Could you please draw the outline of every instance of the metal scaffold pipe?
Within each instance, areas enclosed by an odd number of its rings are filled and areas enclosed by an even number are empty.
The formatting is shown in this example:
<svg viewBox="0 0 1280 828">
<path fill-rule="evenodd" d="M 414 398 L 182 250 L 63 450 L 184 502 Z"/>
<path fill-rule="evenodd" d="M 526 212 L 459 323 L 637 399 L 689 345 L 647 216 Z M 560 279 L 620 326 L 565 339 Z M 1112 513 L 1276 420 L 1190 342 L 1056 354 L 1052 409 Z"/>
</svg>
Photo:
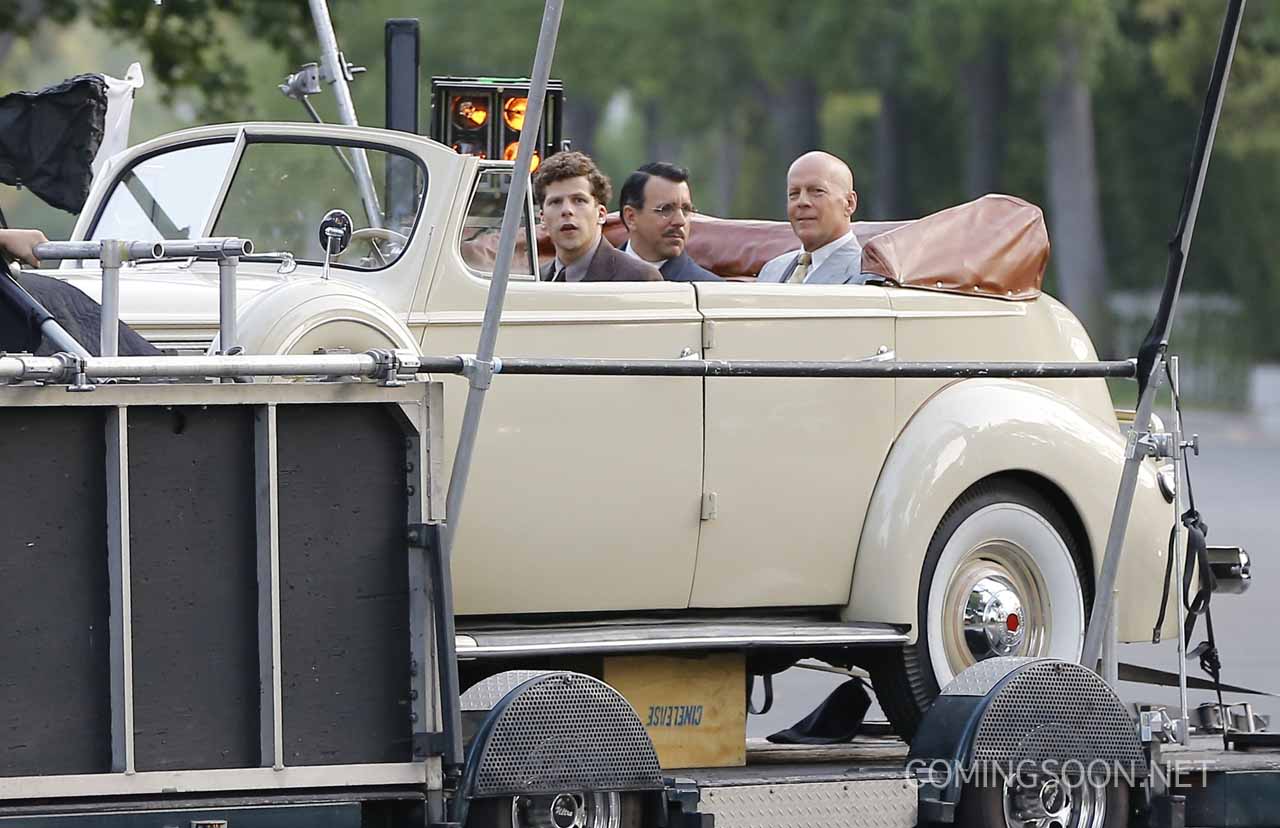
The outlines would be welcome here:
<svg viewBox="0 0 1280 828">
<path fill-rule="evenodd" d="M 359 125 L 348 81 L 348 69 L 345 58 L 340 50 L 326 0 L 310 0 L 309 5 L 321 50 L 323 73 L 331 83 L 335 95 L 339 117 L 343 124 L 354 126 Z M 370 226 L 382 227 L 382 215 L 366 151 L 362 148 L 351 147 L 351 154 L 361 198 Z"/>
<path fill-rule="evenodd" d="M 305 356 L 244 356 L 80 357 L 70 354 L 59 354 L 49 357 L 22 355 L 0 355 L 0 379 L 15 381 L 69 382 L 79 377 L 90 379 L 190 379 L 260 377 L 357 377 L 387 379 L 413 379 L 420 370 L 436 373 L 462 373 L 462 357 L 428 359 L 425 363 L 412 353 L 405 351 L 372 351 L 360 354 L 336 354 Z"/>
<path fill-rule="evenodd" d="M 556 376 L 614 376 L 737 377 L 955 379 L 1010 378 L 1033 379 L 1134 378 L 1135 364 L 1133 360 L 1086 363 L 985 363 L 979 362 L 803 361 L 658 360 L 519 358 L 494 359 L 491 364 L 493 374 Z M 85 377 L 97 379 L 137 377 L 182 379 L 187 378 L 254 376 L 377 376 L 378 358 L 369 354 L 300 356 L 88 357 L 79 363 Z M 0 356 L 0 379 L 70 380 L 69 354 L 49 357 Z M 477 358 L 469 355 L 412 356 L 412 363 L 419 374 L 466 374 L 472 372 Z M 407 367 L 411 354 L 394 352 Z"/>
<path fill-rule="evenodd" d="M 163 242 L 126 241 L 101 241 L 57 241 L 41 243 L 35 246 L 33 252 L 38 259 L 54 261 L 70 259 L 101 259 L 107 252 L 109 246 L 115 246 L 122 261 L 164 258 Z"/>
<path fill-rule="evenodd" d="M 476 371 L 471 372 L 471 385 L 467 399 L 448 491 L 446 509 L 447 520 L 442 534 L 444 549 L 450 550 L 460 516 L 472 457 L 492 365 L 518 229 L 524 206 L 532 158 L 542 116 L 563 6 L 563 0 L 546 0 L 533 66 L 525 119 L 525 127 L 521 132 L 511 187 L 507 197 L 492 276 L 475 359 Z"/>
<path fill-rule="evenodd" d="M 1081 664 L 1095 669 L 1102 655 L 1103 644 L 1116 622 L 1113 590 L 1118 577 L 1125 538 L 1143 453 L 1137 450 L 1138 435 L 1149 430 L 1156 390 L 1165 360 L 1171 326 L 1181 289 L 1191 242 L 1240 29 L 1245 0 L 1229 0 L 1223 24 L 1174 235 L 1170 243 L 1170 255 L 1159 307 L 1138 354 L 1136 375 L 1139 385 L 1137 411 L 1131 431 L 1102 565 L 1097 580 L 1095 601 L 1086 631 Z"/>
</svg>

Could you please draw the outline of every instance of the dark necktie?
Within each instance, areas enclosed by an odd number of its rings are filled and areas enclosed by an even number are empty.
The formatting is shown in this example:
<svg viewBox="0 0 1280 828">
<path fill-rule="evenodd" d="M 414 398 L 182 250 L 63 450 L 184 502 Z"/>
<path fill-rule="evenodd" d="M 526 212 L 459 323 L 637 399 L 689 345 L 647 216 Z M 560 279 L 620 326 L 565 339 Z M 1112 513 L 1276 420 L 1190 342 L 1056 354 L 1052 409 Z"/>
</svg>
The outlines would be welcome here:
<svg viewBox="0 0 1280 828">
<path fill-rule="evenodd" d="M 565 272 L 567 268 L 562 266 L 558 271 L 554 271 L 554 263 L 553 266 L 553 271 L 551 276 L 547 281 L 551 282 L 562 281 L 566 281 Z"/>
</svg>

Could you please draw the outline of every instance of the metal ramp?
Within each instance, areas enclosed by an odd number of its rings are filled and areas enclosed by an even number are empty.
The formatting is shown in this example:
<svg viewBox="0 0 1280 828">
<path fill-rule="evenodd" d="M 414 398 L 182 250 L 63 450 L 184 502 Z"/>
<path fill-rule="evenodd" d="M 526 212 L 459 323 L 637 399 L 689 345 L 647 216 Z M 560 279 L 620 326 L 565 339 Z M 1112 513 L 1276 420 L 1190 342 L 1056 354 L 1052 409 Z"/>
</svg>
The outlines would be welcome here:
<svg viewBox="0 0 1280 828">
<path fill-rule="evenodd" d="M 772 744 L 761 740 L 749 740 L 746 767 L 673 771 L 680 781 L 695 784 L 699 795 L 698 812 L 714 815 L 716 828 L 855 828 L 909 828 L 917 823 L 917 788 L 906 772 L 906 744 L 895 738 L 858 737 L 852 744 L 820 747 Z"/>
</svg>

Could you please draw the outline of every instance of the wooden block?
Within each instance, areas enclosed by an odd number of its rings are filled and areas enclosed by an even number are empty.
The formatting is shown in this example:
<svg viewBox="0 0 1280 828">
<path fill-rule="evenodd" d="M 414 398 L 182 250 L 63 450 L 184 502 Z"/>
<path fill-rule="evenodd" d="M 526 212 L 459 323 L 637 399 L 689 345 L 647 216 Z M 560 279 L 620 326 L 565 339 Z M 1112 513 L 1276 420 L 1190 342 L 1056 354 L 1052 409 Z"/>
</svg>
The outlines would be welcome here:
<svg viewBox="0 0 1280 828">
<path fill-rule="evenodd" d="M 624 696 L 637 712 L 653 743 L 663 769 L 699 767 L 729 767 L 746 765 L 745 657 L 732 653 L 697 657 L 631 656 L 606 658 L 604 662 L 604 680 Z"/>
</svg>

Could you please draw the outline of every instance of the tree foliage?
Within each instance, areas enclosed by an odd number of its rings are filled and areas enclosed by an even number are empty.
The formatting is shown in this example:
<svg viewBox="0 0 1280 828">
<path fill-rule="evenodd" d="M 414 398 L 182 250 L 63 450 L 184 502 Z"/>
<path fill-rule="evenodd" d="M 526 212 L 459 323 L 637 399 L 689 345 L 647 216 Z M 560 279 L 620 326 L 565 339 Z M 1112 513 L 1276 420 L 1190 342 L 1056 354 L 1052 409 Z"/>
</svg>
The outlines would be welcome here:
<svg viewBox="0 0 1280 828">
<path fill-rule="evenodd" d="M 954 204 L 984 189 L 1000 188 L 1051 208 L 1047 148 L 1058 123 L 1044 92 L 1062 69 L 1064 37 L 1071 43 L 1090 102 L 1106 282 L 1112 289 L 1150 287 L 1159 281 L 1225 4 L 1212 0 L 900 0 L 893 2 L 754 0 L 567 0 L 552 74 L 564 80 L 574 143 L 595 153 L 615 178 L 657 154 L 691 167 L 696 202 L 704 209 L 726 215 L 782 217 L 782 178 L 793 155 L 818 146 L 849 159 L 857 175 L 863 218 L 910 217 Z M 195 103 L 199 120 L 305 116 L 274 89 L 282 76 L 319 53 L 304 0 L 13 0 L 0 4 L 0 30 L 20 39 L 79 21 L 146 54 L 149 74 L 170 101 Z M 1190 284 L 1226 290 L 1246 298 L 1255 342 L 1263 354 L 1280 358 L 1280 335 L 1268 321 L 1280 312 L 1280 270 L 1269 218 L 1280 206 L 1272 181 L 1280 163 L 1280 112 L 1272 104 L 1280 90 L 1280 6 L 1253 2 L 1247 14 L 1189 271 Z M 382 21 L 390 16 L 421 18 L 423 75 L 525 75 L 531 65 L 543 0 L 329 0 L 346 57 L 371 69 L 353 85 L 363 123 L 382 121 Z M 331 96 L 319 96 L 317 106 L 331 118 Z M 5 79 L 4 36 L 0 36 L 0 83 Z M 1058 258 L 1076 239 L 1057 237 Z"/>
</svg>

